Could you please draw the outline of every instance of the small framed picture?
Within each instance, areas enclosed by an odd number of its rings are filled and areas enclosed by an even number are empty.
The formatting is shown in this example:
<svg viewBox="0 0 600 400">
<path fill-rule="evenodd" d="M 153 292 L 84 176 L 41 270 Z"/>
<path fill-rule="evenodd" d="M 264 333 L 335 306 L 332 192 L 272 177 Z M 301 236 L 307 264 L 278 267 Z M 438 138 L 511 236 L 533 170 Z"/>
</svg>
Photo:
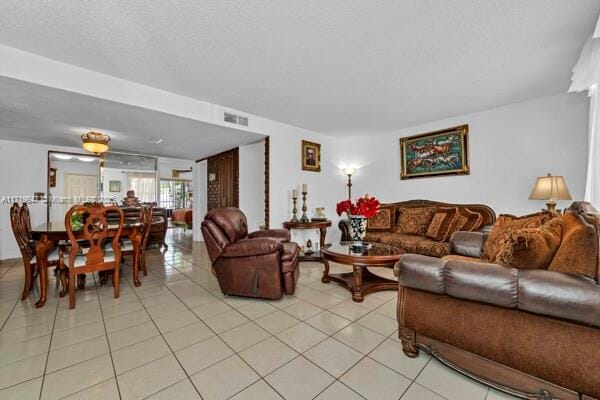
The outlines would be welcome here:
<svg viewBox="0 0 600 400">
<path fill-rule="evenodd" d="M 303 140 L 301 149 L 302 165 L 302 170 L 316 172 L 321 172 L 321 146 L 320 144 Z"/>
<path fill-rule="evenodd" d="M 109 181 L 109 191 L 112 192 L 120 192 L 121 190 L 121 181 L 117 180 L 113 180 Z"/>
</svg>

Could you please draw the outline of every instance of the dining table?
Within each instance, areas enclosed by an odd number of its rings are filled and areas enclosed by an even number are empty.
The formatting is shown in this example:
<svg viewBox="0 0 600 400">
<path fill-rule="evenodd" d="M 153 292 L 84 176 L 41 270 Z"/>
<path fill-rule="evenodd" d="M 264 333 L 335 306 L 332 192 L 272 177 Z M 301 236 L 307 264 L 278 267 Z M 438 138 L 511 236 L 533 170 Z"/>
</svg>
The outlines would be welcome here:
<svg viewBox="0 0 600 400">
<path fill-rule="evenodd" d="M 36 308 L 43 307 L 47 300 L 48 284 L 48 253 L 61 242 L 65 242 L 69 241 L 66 226 L 64 221 L 56 221 L 54 222 L 46 222 L 32 228 L 31 232 L 35 247 L 40 287 L 40 299 L 35 303 Z M 126 219 L 122 226 L 121 237 L 126 237 L 131 240 L 133 247 L 133 280 L 136 287 L 141 285 L 138 275 L 140 264 L 142 248 L 143 224 L 139 219 Z M 118 223 L 109 223 L 108 236 L 113 238 L 118 228 Z M 84 239 L 83 231 L 81 230 L 72 230 L 76 239 Z"/>
</svg>

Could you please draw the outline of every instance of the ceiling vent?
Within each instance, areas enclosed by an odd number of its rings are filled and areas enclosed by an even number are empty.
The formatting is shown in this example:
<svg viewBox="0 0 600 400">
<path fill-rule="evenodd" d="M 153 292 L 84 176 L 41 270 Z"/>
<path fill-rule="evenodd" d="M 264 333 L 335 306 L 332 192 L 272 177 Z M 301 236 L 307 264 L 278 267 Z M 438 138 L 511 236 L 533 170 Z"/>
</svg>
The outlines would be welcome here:
<svg viewBox="0 0 600 400">
<path fill-rule="evenodd" d="M 232 113 L 226 112 L 224 112 L 224 121 L 227 122 L 244 126 L 248 126 L 248 117 L 240 116 Z"/>
</svg>

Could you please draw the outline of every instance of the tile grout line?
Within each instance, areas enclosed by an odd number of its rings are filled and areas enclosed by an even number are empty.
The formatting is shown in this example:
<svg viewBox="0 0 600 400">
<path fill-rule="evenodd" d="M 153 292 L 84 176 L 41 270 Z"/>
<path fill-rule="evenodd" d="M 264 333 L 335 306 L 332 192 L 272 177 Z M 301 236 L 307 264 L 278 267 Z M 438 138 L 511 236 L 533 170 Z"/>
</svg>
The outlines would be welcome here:
<svg viewBox="0 0 600 400">
<path fill-rule="evenodd" d="M 201 399 L 204 399 L 200 393 L 193 383 L 190 376 L 181 363 L 170 345 L 164 336 L 162 332 L 154 320 L 154 319 L 149 313 L 146 306 L 141 299 L 138 294 L 136 289 L 132 287 L 134 293 L 142 305 L 144 311 L 148 316 L 154 325 L 163 341 L 164 341 L 166 345 L 169 349 L 171 353 L 170 355 L 173 356 L 186 376 L 187 379 L 189 380 Z M 164 388 L 156 392 L 145 397 L 146 398 L 150 397 L 167 388 Z M 163 284 L 169 291 L 174 294 L 167 286 Z M 167 357 L 168 355 L 163 357 L 157 359 L 157 360 L 163 358 Z M 156 361 L 155 359 L 151 361 Z"/>
<path fill-rule="evenodd" d="M 193 374 L 195 375 L 211 367 L 220 363 L 221 362 L 234 356 L 236 356 L 244 362 L 259 378 L 259 379 L 246 386 L 228 398 L 235 396 L 248 388 L 253 385 L 260 380 L 264 381 L 267 385 L 273 389 L 277 394 L 284 398 L 279 392 L 266 381 L 262 375 L 257 371 L 242 357 L 239 354 L 231 345 L 221 338 L 219 334 L 199 317 L 198 317 L 213 333 L 216 337 L 224 343 L 233 353 L 233 355 L 229 356 L 224 359 L 217 362 Z M 194 312 L 188 305 L 184 303 L 178 295 L 169 287 L 165 285 L 170 292 L 183 303 L 185 304 L 189 311 Z M 202 396 L 194 383 L 190 378 L 192 384 L 202 399 Z M 233 311 L 234 310 L 246 318 L 245 316 L 236 309 L 232 307 Z M 180 363 L 181 367 L 183 368 L 187 376 L 187 372 Z M 235 327 L 221 333 L 223 333 L 238 327 Z M 173 354 L 179 363 L 179 360 L 173 352 Z M 195 282 L 193 283 L 205 289 L 200 285 Z M 171 268 L 177 269 L 173 267 Z M 264 339 L 266 340 L 270 338 Z M 274 337 L 274 335 L 271 336 Z"/>
<path fill-rule="evenodd" d="M 93 273 L 94 281 L 96 289 L 96 293 L 98 300 L 100 308 L 100 312 L 104 329 L 105 335 L 105 339 L 107 343 L 108 348 L 112 366 L 115 383 L 117 387 L 117 391 L 120 399 L 122 398 L 119 381 L 118 382 L 112 351 L 110 342 L 108 338 L 108 333 L 105 320 L 104 318 L 102 301 L 101 300 L 97 285 L 98 283 L 94 274 Z M 119 288 L 119 297 L 120 295 L 120 286 Z"/>
<path fill-rule="evenodd" d="M 300 301 L 321 309 L 321 311 L 313 316 L 311 316 L 303 320 L 298 319 L 297 317 L 285 311 L 288 308 L 293 306 L 299 303 L 295 303 L 283 308 L 279 309 L 260 317 L 261 318 L 268 315 L 272 314 L 278 311 L 282 311 L 288 315 L 294 318 L 299 320 L 299 322 L 277 333 L 279 334 L 288 329 L 290 329 L 300 324 L 300 323 L 304 323 L 313 328 L 318 330 L 327 336 L 322 340 L 307 349 L 301 353 L 277 337 L 277 334 L 271 334 L 271 336 L 248 347 L 249 348 L 268 340 L 273 337 L 291 349 L 299 355 L 291 359 L 267 374 L 267 376 L 272 374 L 276 371 L 300 357 L 304 358 L 307 361 L 318 368 L 323 371 L 330 376 L 334 378 L 334 381 L 323 389 L 323 391 L 319 392 L 317 396 L 319 395 L 333 384 L 338 381 L 343 385 L 347 387 L 354 392 L 361 395 L 351 388 L 346 385 L 336 377 L 332 375 L 327 371 L 322 368 L 303 355 L 306 352 L 320 344 L 326 340 L 330 338 L 342 344 L 348 346 L 333 336 L 353 323 L 357 323 L 358 319 L 360 319 L 373 312 L 383 305 L 387 304 L 390 300 L 386 301 L 382 304 L 368 311 L 365 307 L 360 307 L 369 312 L 354 320 L 348 320 L 344 317 L 334 312 L 329 309 L 325 309 L 319 306 L 315 305 L 304 299 L 298 298 Z M 317 328 L 310 325 L 306 320 L 311 318 L 324 312 L 329 311 L 342 318 L 350 322 L 349 324 L 330 335 L 326 332 L 324 332 Z M 354 364 L 343 373 L 340 377 L 356 366 L 358 363 L 368 356 L 369 353 L 364 354 L 349 346 L 351 348 L 356 351 L 363 356 Z M 370 331 L 382 336 L 386 338 L 375 347 L 372 351 L 380 345 L 392 335 L 396 332 L 394 332 L 386 337 L 385 335 L 381 335 L 381 333 L 375 331 L 364 327 Z M 249 321 L 253 323 L 262 329 L 264 329 L 255 323 L 254 319 L 249 319 Z M 380 363 L 378 363 L 396 373 L 398 372 Z M 247 317 L 236 308 L 233 308 L 240 314 L 247 318 Z M 226 331 L 221 333 L 222 334 L 227 332 L 238 327 L 240 327 L 236 326 Z M 265 380 L 268 385 L 271 386 L 265 378 L 258 374 L 264 380 Z M 322 293 L 326 294 L 328 293 L 322 292 L 314 295 L 316 296 L 322 294 Z M 177 295 L 173 292 L 174 295 L 183 302 Z M 333 308 L 338 304 L 336 304 L 329 308 Z M 231 349 L 236 353 L 234 354 L 238 354 L 233 348 Z M 247 387 L 241 390 L 244 391 Z M 278 394 L 281 394 L 274 389 Z M 178 268 L 171 266 L 176 269 Z M 346 300 L 341 299 L 345 302 Z M 239 356 L 244 360 L 243 357 Z M 170 288 L 168 289 L 172 292 Z M 316 290 L 315 288 L 311 290 Z M 218 333 L 217 336 L 220 337 Z M 383 316 L 387 318 L 387 316 Z M 357 324 L 361 326 L 361 324 Z M 220 362 L 224 360 L 218 361 Z M 206 367 L 206 369 L 210 367 Z M 236 393 L 234 396 L 238 394 Z M 402 374 L 399 375 L 403 376 Z"/>
<path fill-rule="evenodd" d="M 40 387 L 39 395 L 39 399 L 41 400 L 43 392 L 45 380 L 47 368 L 53 341 L 54 337 L 54 329 L 56 322 L 56 315 L 57 317 L 60 302 L 60 298 L 56 303 L 56 307 L 53 324 L 52 327 L 50 339 L 48 346 L 48 351 L 46 355 L 46 359 L 42 376 L 42 381 Z"/>
</svg>

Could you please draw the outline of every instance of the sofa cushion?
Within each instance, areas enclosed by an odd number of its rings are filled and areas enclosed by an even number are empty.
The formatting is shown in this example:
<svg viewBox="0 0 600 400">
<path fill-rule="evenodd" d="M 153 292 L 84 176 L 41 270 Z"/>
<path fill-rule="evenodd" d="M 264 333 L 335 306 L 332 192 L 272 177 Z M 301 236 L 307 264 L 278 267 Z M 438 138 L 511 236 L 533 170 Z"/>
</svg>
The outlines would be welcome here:
<svg viewBox="0 0 600 400">
<path fill-rule="evenodd" d="M 435 257 L 440 257 L 449 254 L 449 243 L 445 242 L 438 242 L 427 238 L 423 236 L 405 234 L 389 233 L 388 235 L 383 235 L 379 238 L 380 242 L 397 247 L 408 253 L 419 254 Z"/>
<path fill-rule="evenodd" d="M 368 242 L 381 242 L 382 238 L 388 236 L 393 235 L 392 233 L 388 232 L 379 232 L 375 231 L 375 232 L 371 231 L 371 232 L 368 231 L 365 236 L 364 240 Z"/>
<path fill-rule="evenodd" d="M 397 210 L 399 214 L 394 231 L 397 233 L 401 233 L 419 235 L 424 235 L 435 213 L 435 207 L 408 207 Z"/>
<path fill-rule="evenodd" d="M 459 212 L 457 207 L 438 207 L 426 231 L 426 236 L 434 240 L 441 241 L 447 241 L 451 234 L 450 230 L 458 216 Z"/>
<path fill-rule="evenodd" d="M 562 229 L 561 217 L 557 217 L 548 221 L 539 227 L 516 229 L 507 232 L 505 239 L 500 246 L 495 262 L 499 264 L 512 266 L 516 268 L 533 269 L 547 269 L 561 243 Z"/>
<path fill-rule="evenodd" d="M 558 214 L 554 212 L 544 211 L 537 213 L 531 214 L 520 217 L 506 214 L 500 215 L 496 221 L 493 228 L 488 237 L 485 243 L 482 259 L 491 262 L 496 262 L 496 257 L 501 250 L 511 231 L 519 229 L 539 227 L 548 220 L 556 217 Z"/>
<path fill-rule="evenodd" d="M 508 308 L 515 308 L 517 305 L 517 269 L 503 267 L 499 265 L 481 262 L 461 261 L 454 260 L 445 262 L 445 283 L 446 293 L 452 297 L 482 302 Z"/>
<path fill-rule="evenodd" d="M 599 248 L 598 250 L 599 240 L 594 227 L 582 219 L 582 217 L 574 213 L 568 212 L 562 217 L 562 242 L 548 268 L 551 271 L 571 273 L 585 275 L 597 280 L 598 256 Z"/>
<path fill-rule="evenodd" d="M 594 281 L 586 277 L 544 270 L 520 270 L 518 282 L 518 308 L 522 310 L 574 321 L 600 327 L 600 286 Z"/>
<path fill-rule="evenodd" d="M 396 209 L 395 205 L 381 205 L 378 213 L 369 219 L 367 223 L 367 231 L 390 231 L 394 225 L 395 221 L 395 217 Z"/>
</svg>

